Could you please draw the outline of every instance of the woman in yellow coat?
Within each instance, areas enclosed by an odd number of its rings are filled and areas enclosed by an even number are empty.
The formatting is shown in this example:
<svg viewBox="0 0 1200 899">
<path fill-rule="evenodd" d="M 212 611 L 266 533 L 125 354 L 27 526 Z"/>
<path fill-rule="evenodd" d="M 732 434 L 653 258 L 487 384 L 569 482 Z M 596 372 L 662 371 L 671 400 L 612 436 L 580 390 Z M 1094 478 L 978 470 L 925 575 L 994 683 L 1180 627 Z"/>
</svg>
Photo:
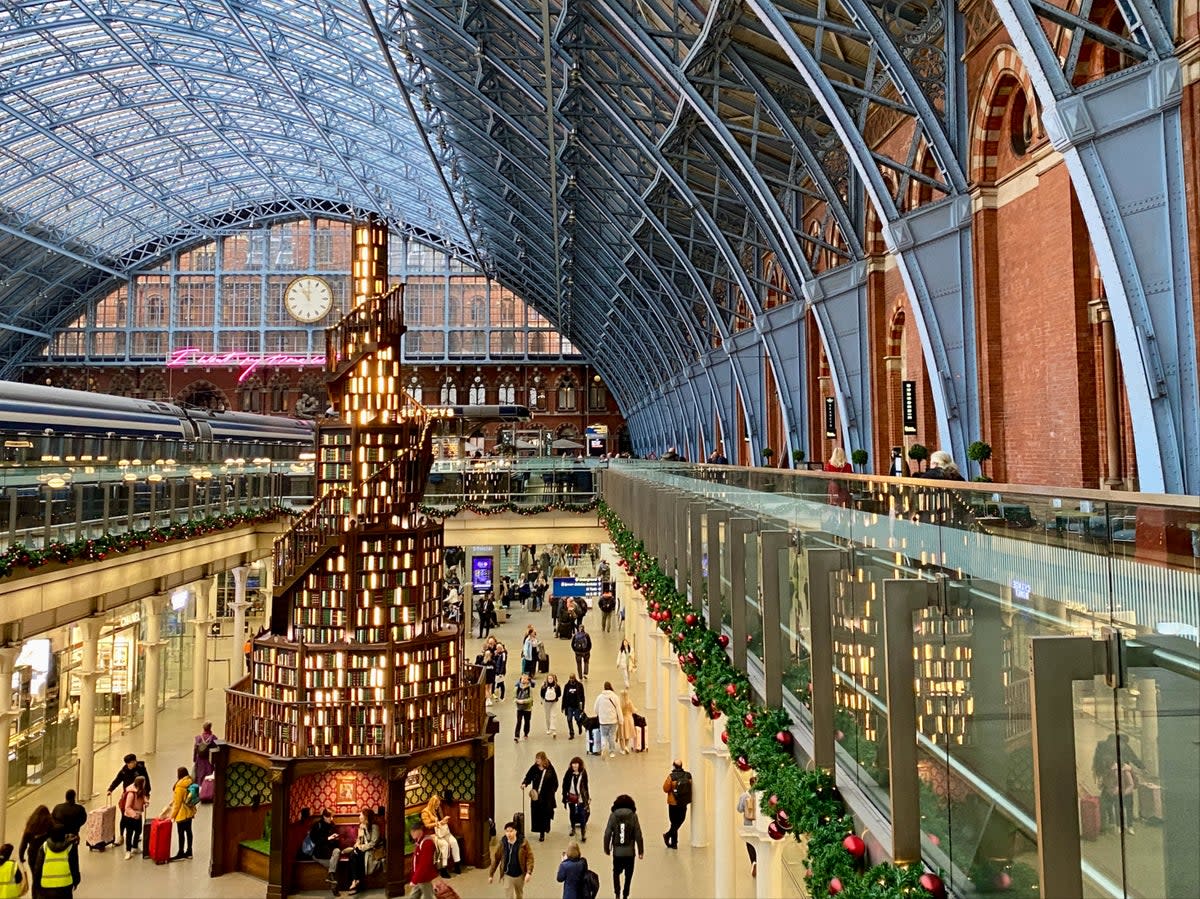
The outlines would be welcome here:
<svg viewBox="0 0 1200 899">
<path fill-rule="evenodd" d="M 187 767 L 178 767 L 177 772 L 177 780 L 173 788 L 171 802 L 160 817 L 175 821 L 178 835 L 178 850 L 171 860 L 189 859 L 193 857 L 193 841 L 192 826 L 199 800 L 198 789 L 192 791 L 193 783 Z"/>
<path fill-rule="evenodd" d="M 449 824 L 450 817 L 441 815 L 441 799 L 433 794 L 420 814 L 427 833 L 432 835 L 443 865 L 440 873 L 443 878 L 450 877 L 449 866 L 453 863 L 455 873 L 461 874 L 461 849 L 457 837 L 450 831 Z"/>
</svg>

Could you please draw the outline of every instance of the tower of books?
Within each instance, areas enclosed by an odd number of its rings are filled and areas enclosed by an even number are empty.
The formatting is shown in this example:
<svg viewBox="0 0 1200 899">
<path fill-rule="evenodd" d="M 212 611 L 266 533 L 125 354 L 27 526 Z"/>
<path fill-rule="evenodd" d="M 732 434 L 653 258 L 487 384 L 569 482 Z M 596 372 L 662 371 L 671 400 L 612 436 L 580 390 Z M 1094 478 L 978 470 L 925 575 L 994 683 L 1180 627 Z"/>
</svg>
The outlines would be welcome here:
<svg viewBox="0 0 1200 899">
<path fill-rule="evenodd" d="M 370 220 L 354 227 L 354 307 L 327 334 L 326 373 L 334 414 L 318 427 L 315 502 L 274 545 L 274 597 L 267 634 L 253 641 L 251 676 L 228 693 L 226 728 L 230 745 L 253 753 L 273 770 L 272 815 L 288 823 L 286 834 L 272 834 L 268 897 L 305 888 L 276 856 L 287 858 L 303 826 L 300 803 L 326 802 L 331 790 L 310 783 L 331 771 L 343 772 L 335 793 L 347 793 L 345 814 L 357 818 L 358 807 L 386 806 L 388 841 L 398 843 L 386 882 L 403 888 L 405 816 L 421 796 L 411 792 L 427 759 L 461 756 L 469 771 L 480 771 L 465 788 L 473 802 L 457 815 L 465 829 L 490 814 L 491 749 L 482 687 L 466 676 L 462 627 L 442 620 L 443 528 L 418 510 L 432 463 L 432 430 L 440 411 L 422 408 L 401 387 L 402 287 L 386 290 L 387 233 L 384 226 Z M 347 779 L 362 776 L 361 790 Z M 238 820 L 231 808 L 221 818 Z M 476 839 L 466 838 L 467 853 Z"/>
</svg>

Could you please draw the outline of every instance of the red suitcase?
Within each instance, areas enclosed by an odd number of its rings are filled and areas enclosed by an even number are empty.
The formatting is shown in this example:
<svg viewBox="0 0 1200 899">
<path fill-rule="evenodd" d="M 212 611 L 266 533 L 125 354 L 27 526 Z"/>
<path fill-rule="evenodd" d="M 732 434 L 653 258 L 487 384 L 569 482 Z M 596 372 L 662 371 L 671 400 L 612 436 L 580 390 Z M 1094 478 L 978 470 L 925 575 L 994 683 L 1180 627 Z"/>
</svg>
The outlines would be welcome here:
<svg viewBox="0 0 1200 899">
<path fill-rule="evenodd" d="M 157 864 L 165 864 L 170 861 L 171 853 L 172 821 L 167 818 L 154 819 L 150 825 L 149 846 L 150 858 Z"/>
<path fill-rule="evenodd" d="M 1080 833 L 1081 839 L 1091 841 L 1099 838 L 1101 829 L 1101 813 L 1099 796 L 1091 795 L 1081 790 L 1079 799 L 1080 819 Z"/>
</svg>

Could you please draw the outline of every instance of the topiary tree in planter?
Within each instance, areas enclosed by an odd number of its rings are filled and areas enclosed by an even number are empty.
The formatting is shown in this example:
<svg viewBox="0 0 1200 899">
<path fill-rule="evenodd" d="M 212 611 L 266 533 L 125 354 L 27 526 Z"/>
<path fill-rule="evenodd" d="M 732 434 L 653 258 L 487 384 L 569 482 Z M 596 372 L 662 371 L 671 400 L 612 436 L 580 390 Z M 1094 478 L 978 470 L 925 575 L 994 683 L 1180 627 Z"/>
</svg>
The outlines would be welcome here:
<svg viewBox="0 0 1200 899">
<path fill-rule="evenodd" d="M 868 462 L 869 456 L 868 452 L 864 449 L 859 448 L 852 451 L 851 456 L 851 460 L 858 472 L 863 473 L 865 466 Z"/>
<path fill-rule="evenodd" d="M 763 461 L 763 465 L 768 468 L 771 464 L 771 461 L 775 453 L 772 447 L 767 446 L 762 448 L 761 453 Z"/>
<path fill-rule="evenodd" d="M 918 443 L 914 443 L 908 450 L 907 454 L 909 458 L 916 462 L 918 471 L 924 470 L 924 462 L 929 458 L 929 451 L 927 447 Z"/>
<path fill-rule="evenodd" d="M 805 451 L 802 449 L 795 449 L 791 452 L 793 463 L 793 467 L 799 469 L 805 458 Z"/>
<path fill-rule="evenodd" d="M 982 481 L 991 481 L 983 472 L 983 463 L 992 457 L 992 447 L 988 443 L 981 441 L 975 441 L 968 446 L 967 455 L 970 460 L 975 462 L 979 465 L 980 473 L 976 479 Z"/>
</svg>

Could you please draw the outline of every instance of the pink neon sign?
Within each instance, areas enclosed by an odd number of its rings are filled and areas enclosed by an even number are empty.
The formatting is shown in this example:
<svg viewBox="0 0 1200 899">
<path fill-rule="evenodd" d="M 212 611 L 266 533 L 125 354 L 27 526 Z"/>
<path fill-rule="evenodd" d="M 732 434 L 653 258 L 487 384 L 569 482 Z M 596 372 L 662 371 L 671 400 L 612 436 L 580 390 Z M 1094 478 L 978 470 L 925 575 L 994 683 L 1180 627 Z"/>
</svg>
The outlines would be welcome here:
<svg viewBox="0 0 1200 899">
<path fill-rule="evenodd" d="M 220 353 L 208 353 L 192 347 L 175 349 L 165 364 L 169 368 L 200 367 L 233 367 L 242 369 L 238 378 L 239 383 L 245 380 L 259 367 L 302 367 L 323 366 L 326 360 L 324 355 L 305 355 L 281 353 L 267 354 L 255 354 L 239 351 L 232 351 Z"/>
</svg>

